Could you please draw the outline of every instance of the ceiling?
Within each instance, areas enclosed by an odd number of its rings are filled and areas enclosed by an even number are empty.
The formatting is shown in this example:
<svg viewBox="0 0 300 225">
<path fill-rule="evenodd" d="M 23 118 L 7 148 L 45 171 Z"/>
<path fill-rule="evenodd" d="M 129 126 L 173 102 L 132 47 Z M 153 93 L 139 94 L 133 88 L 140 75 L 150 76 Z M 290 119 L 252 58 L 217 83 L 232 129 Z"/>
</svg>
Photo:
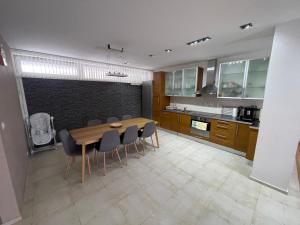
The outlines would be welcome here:
<svg viewBox="0 0 300 225">
<path fill-rule="evenodd" d="M 28 0 L 24 1 L 12 0 L 1 0 L 0 7 L 0 32 L 12 48 L 34 51 L 96 61 L 102 61 L 120 64 L 127 60 L 129 66 L 154 70 L 168 66 L 219 57 L 229 56 L 271 48 L 275 25 L 300 17 L 300 0 L 184 0 L 83 0 Z M 105 48 L 108 43 L 125 49 L 125 54 L 108 54 Z M 184 43 L 210 35 L 212 40 L 196 46 L 188 46 Z M 252 21 L 255 27 L 246 31 L 240 31 L 239 26 Z M 171 53 L 163 52 L 166 48 L 173 49 Z M 152 58 L 147 55 L 154 54 Z"/>
</svg>

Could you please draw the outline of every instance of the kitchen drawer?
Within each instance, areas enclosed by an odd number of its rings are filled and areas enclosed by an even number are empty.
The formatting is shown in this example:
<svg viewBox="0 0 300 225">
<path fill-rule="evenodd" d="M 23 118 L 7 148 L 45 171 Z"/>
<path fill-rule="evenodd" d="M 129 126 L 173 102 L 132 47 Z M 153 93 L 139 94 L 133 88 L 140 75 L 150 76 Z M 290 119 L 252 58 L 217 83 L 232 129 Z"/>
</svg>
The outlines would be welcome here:
<svg viewBox="0 0 300 225">
<path fill-rule="evenodd" d="M 218 131 L 222 130 L 224 131 L 233 132 L 234 134 L 236 127 L 236 123 L 234 122 L 225 121 L 221 120 L 212 120 L 211 123 L 211 130 L 215 130 Z"/>
<path fill-rule="evenodd" d="M 233 147 L 235 142 L 235 136 L 233 135 L 227 135 L 222 133 L 218 133 L 219 132 L 215 133 L 210 133 L 210 140 L 215 143 L 218 144 L 223 145 L 229 147 Z"/>
</svg>

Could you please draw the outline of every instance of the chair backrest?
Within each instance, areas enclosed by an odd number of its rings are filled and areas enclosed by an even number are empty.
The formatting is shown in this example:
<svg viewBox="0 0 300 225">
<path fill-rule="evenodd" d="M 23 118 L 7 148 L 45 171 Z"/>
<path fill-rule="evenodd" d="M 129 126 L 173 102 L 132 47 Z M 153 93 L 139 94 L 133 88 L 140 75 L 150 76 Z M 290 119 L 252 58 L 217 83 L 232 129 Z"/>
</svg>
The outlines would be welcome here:
<svg viewBox="0 0 300 225">
<path fill-rule="evenodd" d="M 91 120 L 90 120 L 87 122 L 87 126 L 93 126 L 102 124 L 102 121 L 98 119 L 93 119 Z"/>
<path fill-rule="evenodd" d="M 118 130 L 109 130 L 111 131 L 107 131 L 103 134 L 100 145 L 100 149 L 98 149 L 102 152 L 108 152 L 113 150 L 119 146 L 120 144 L 120 136 Z"/>
<path fill-rule="evenodd" d="M 132 143 L 137 139 L 138 135 L 138 128 L 135 124 L 134 126 L 131 126 L 126 129 L 122 142 L 124 143 L 122 144 L 128 144 Z"/>
<path fill-rule="evenodd" d="M 36 145 L 42 145 L 47 144 L 52 140 L 53 136 L 52 137 L 51 119 L 50 115 L 47 113 L 36 113 L 32 115 L 31 115 L 29 119 L 30 123 L 31 130 L 30 130 L 33 143 Z"/>
<path fill-rule="evenodd" d="M 146 138 L 152 136 L 154 134 L 155 130 L 155 123 L 153 122 L 148 122 L 145 126 L 142 133 L 142 137 Z"/>
<path fill-rule="evenodd" d="M 122 118 L 122 120 L 131 119 L 133 117 L 130 115 L 123 115 Z"/>
<path fill-rule="evenodd" d="M 59 136 L 62 142 L 64 149 L 64 150 L 67 155 L 71 155 L 73 151 L 74 152 L 75 151 L 77 146 L 74 140 L 70 134 L 68 130 L 64 129 L 59 132 Z"/>
<path fill-rule="evenodd" d="M 119 121 L 120 120 L 116 117 L 110 117 L 108 118 L 107 119 L 107 123 L 111 123 Z"/>
</svg>

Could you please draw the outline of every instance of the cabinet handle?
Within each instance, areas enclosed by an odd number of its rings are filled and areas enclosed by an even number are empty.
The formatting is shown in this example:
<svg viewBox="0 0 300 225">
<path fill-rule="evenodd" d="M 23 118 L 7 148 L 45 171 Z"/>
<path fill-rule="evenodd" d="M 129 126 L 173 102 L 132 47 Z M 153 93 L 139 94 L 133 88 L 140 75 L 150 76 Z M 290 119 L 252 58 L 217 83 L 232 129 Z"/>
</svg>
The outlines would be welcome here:
<svg viewBox="0 0 300 225">
<path fill-rule="evenodd" d="M 228 127 L 220 125 L 217 125 L 218 128 L 224 129 L 228 129 Z"/>
<path fill-rule="evenodd" d="M 225 124 L 229 124 L 229 123 L 225 121 L 220 121 L 219 119 L 218 123 Z"/>
<path fill-rule="evenodd" d="M 158 106 L 160 103 L 160 98 L 158 96 L 157 102 L 158 100 Z"/>
<path fill-rule="evenodd" d="M 238 136 L 239 126 L 237 123 L 236 132 L 236 136 Z"/>
<path fill-rule="evenodd" d="M 215 135 L 218 137 L 224 139 L 226 139 L 226 136 L 218 134 Z"/>
</svg>

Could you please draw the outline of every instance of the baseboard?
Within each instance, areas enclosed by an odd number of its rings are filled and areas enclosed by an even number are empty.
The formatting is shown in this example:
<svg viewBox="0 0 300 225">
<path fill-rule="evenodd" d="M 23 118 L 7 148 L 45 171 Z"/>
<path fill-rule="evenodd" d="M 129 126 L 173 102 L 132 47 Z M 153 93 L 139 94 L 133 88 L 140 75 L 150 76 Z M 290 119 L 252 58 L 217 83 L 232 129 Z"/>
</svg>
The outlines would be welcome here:
<svg viewBox="0 0 300 225">
<path fill-rule="evenodd" d="M 12 225 L 22 220 L 22 217 L 18 217 L 18 218 L 13 219 L 5 223 L 2 224 L 4 225 Z"/>
<path fill-rule="evenodd" d="M 284 190 L 280 188 L 266 182 L 254 177 L 250 175 L 250 176 L 249 178 L 254 181 L 269 187 L 275 190 L 287 195 L 288 193 L 288 189 Z"/>
</svg>

